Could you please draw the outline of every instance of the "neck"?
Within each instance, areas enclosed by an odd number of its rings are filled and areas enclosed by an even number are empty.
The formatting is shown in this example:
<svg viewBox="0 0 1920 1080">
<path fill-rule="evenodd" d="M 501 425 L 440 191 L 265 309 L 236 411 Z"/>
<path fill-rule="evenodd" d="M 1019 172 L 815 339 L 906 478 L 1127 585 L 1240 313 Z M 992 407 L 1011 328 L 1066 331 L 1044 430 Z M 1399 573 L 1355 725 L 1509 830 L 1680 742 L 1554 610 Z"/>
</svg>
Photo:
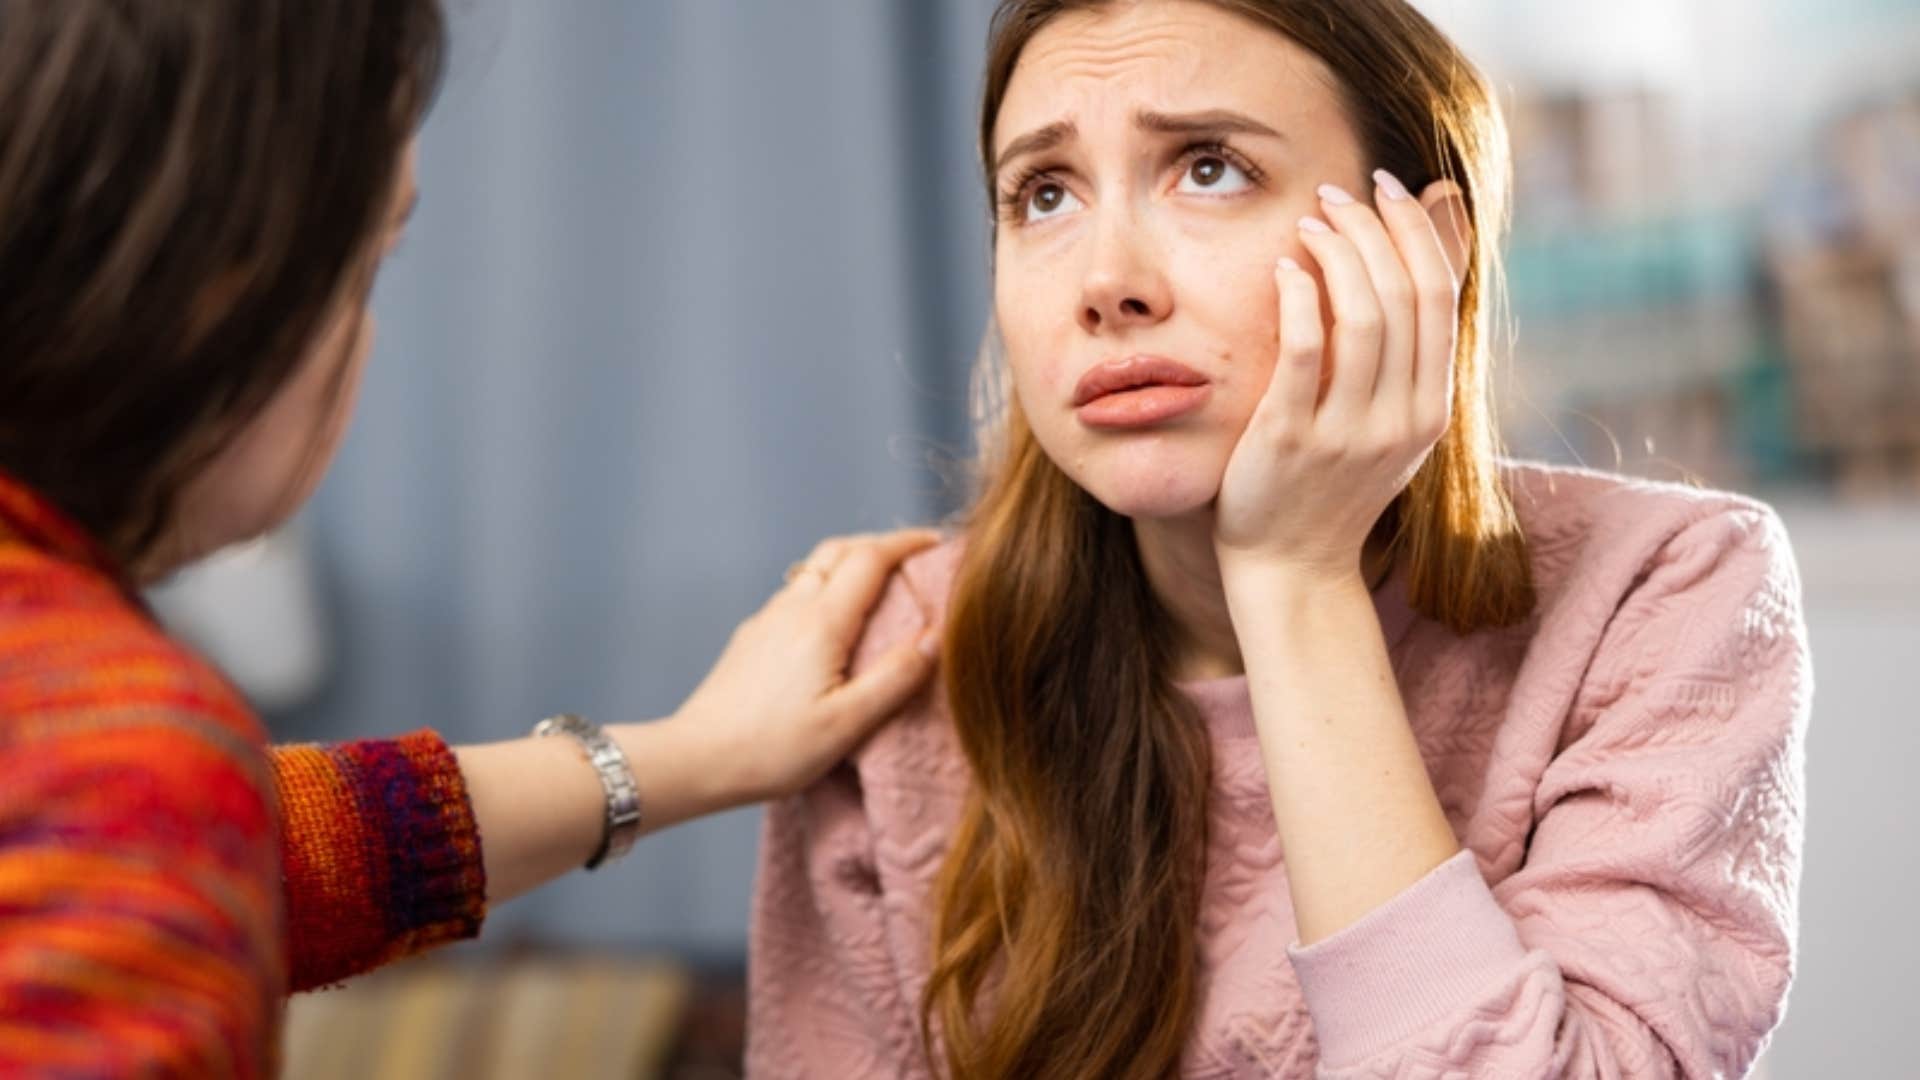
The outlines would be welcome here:
<svg viewBox="0 0 1920 1080">
<path fill-rule="evenodd" d="M 1176 518 L 1133 519 L 1134 535 L 1152 592 L 1174 625 L 1175 678 L 1184 682 L 1244 674 L 1245 668 L 1232 622 L 1213 542 L 1213 521 L 1211 509 Z M 1366 542 L 1356 571 L 1370 584 L 1378 584 L 1390 570 L 1386 539 L 1377 528 Z"/>
</svg>

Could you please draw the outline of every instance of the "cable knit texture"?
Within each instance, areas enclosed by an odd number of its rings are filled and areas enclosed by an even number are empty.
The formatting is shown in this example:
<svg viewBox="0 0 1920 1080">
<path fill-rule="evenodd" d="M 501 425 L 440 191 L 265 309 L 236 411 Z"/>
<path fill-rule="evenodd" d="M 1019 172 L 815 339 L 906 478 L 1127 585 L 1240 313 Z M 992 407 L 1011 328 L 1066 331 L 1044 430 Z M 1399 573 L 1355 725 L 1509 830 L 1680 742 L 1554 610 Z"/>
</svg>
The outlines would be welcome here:
<svg viewBox="0 0 1920 1080">
<path fill-rule="evenodd" d="M 1180 1071 L 1190 1078 L 1715 1077 L 1744 1075 L 1780 1019 L 1793 970 L 1804 800 L 1803 747 L 1813 685 L 1795 567 L 1780 522 L 1767 507 L 1743 498 L 1566 469 L 1514 464 L 1507 473 L 1532 550 L 1540 606 L 1524 626 L 1461 637 L 1409 611 L 1400 573 L 1375 598 L 1412 727 L 1462 852 L 1349 928 L 1300 949 L 1244 677 L 1187 685 L 1211 729 L 1214 757 L 1207 875 L 1199 935 L 1202 995 Z M 928 967 L 932 886 L 970 778 L 940 694 L 930 690 L 825 780 L 768 811 L 753 913 L 749 1071 L 755 1078 L 932 1075 L 916 1031 Z M 873 657 L 939 619 L 960 552 L 953 543 L 909 562 L 870 621 L 860 656 Z"/>
</svg>

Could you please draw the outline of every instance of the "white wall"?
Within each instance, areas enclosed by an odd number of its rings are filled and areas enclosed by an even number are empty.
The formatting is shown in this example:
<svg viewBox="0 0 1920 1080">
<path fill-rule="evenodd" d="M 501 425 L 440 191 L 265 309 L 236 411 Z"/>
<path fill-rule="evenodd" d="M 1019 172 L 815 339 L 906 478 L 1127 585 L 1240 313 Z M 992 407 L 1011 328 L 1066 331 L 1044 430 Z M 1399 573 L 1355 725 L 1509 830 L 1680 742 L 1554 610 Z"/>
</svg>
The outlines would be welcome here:
<svg viewBox="0 0 1920 1080">
<path fill-rule="evenodd" d="M 1770 1080 L 1872 1080 L 1920 1076 L 1915 1037 L 1920 1025 L 1920 938 L 1914 927 L 1915 898 L 1920 896 L 1920 719 L 1912 676 L 1920 670 L 1920 509 L 1842 510 L 1808 504 L 1781 506 L 1802 569 L 1816 684 L 1808 744 L 1808 813 L 1801 935 L 1801 965 L 1784 1024 L 1767 1059 Z"/>
</svg>

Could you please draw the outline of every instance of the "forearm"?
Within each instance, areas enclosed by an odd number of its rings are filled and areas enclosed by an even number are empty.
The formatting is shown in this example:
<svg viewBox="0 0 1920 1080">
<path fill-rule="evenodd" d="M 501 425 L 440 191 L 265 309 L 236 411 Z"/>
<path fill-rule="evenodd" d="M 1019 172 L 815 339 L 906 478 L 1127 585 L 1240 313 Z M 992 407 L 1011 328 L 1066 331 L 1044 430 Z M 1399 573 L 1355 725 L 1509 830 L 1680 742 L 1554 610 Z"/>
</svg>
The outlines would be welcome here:
<svg viewBox="0 0 1920 1080">
<path fill-rule="evenodd" d="M 826 772 L 923 684 L 933 668 L 932 650 L 907 643 L 871 660 L 851 679 L 845 674 L 853 645 L 882 589 L 903 559 L 938 539 L 932 532 L 906 532 L 871 538 L 825 541 L 764 608 L 739 626 L 709 676 L 668 720 L 607 726 L 632 768 L 642 808 L 643 834 L 694 818 L 798 791 Z M 606 817 L 605 791 L 577 741 L 560 735 L 465 747 L 455 751 L 480 834 L 490 902 L 503 902 L 586 863 L 603 839 Z"/>
<path fill-rule="evenodd" d="M 606 799 L 597 775 L 578 741 L 564 736 L 519 739 L 455 749 L 480 835 L 490 904 L 504 902 L 582 866 L 598 848 L 605 830 Z M 643 835 L 738 804 L 714 783 L 715 771 L 698 757 L 702 747 L 687 737 L 684 721 L 610 725 L 606 729 L 626 754 L 640 792 Z"/>
<path fill-rule="evenodd" d="M 1226 580 L 1235 631 L 1240 643 L 1302 945 L 1331 936 L 1406 889 L 1458 851 L 1458 844 L 1442 811 L 1407 720 L 1375 609 L 1362 579 L 1310 579 L 1277 571 L 1242 571 Z"/>
</svg>

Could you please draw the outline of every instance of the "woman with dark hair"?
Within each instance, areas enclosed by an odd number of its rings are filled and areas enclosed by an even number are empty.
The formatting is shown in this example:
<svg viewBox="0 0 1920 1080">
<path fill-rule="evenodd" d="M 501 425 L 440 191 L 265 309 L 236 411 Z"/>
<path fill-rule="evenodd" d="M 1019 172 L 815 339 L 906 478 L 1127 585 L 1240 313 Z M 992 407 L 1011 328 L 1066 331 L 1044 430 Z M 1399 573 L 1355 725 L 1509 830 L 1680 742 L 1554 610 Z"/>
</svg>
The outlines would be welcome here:
<svg viewBox="0 0 1920 1080">
<path fill-rule="evenodd" d="M 910 560 L 867 629 L 864 656 L 939 628 L 944 692 L 921 697 L 838 770 L 768 813 L 752 941 L 749 1067 L 756 1076 L 1157 1077 L 1715 1077 L 1745 1074 L 1780 1018 L 1793 971 L 1810 667 L 1793 560 L 1773 512 L 1744 498 L 1502 459 L 1490 402 L 1489 347 L 1508 174 L 1504 129 L 1490 87 L 1444 35 L 1402 0 L 1002 0 L 989 41 L 980 142 L 995 212 L 994 325 L 1011 394 L 989 418 L 982 488 L 955 542 Z"/>
<path fill-rule="evenodd" d="M 844 678 L 848 650 L 891 569 L 930 538 L 912 534 L 827 541 L 789 575 L 789 584 L 741 628 L 706 681 L 672 718 L 600 728 L 574 717 L 551 717 L 529 739 L 453 750 L 426 730 L 390 740 L 269 750 L 259 724 L 230 684 L 154 624 L 136 590 L 177 567 L 284 521 L 312 492 L 343 433 L 372 337 L 367 293 L 415 198 L 412 141 L 436 81 L 444 31 L 437 0 L 0 0 L 0 1073 L 71 1076 L 269 1076 L 283 997 L 478 931 L 487 904 L 623 853 L 643 831 L 803 787 L 924 680 L 932 661 L 911 642 L 858 678 Z"/>
</svg>

